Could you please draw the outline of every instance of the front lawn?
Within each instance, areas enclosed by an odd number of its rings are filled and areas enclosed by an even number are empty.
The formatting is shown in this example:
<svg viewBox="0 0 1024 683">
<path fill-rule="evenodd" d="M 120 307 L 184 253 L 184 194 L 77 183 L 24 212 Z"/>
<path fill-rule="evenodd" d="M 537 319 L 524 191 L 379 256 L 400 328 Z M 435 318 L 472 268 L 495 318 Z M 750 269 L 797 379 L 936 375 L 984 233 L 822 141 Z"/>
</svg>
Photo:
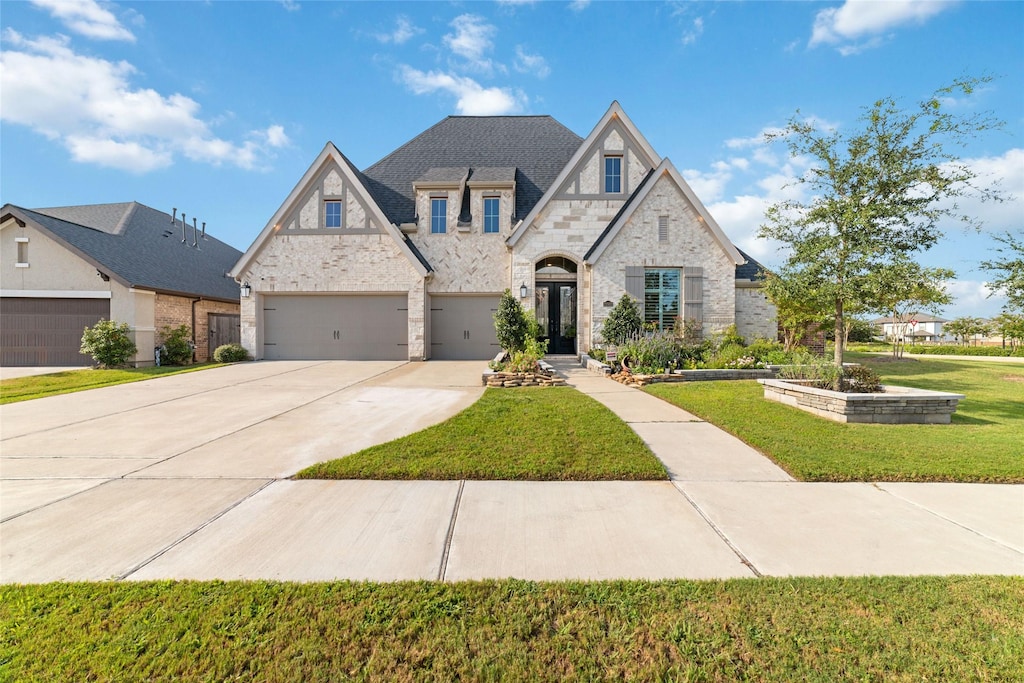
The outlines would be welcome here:
<svg viewBox="0 0 1024 683">
<path fill-rule="evenodd" d="M 413 434 L 342 458 L 314 465 L 295 475 L 302 479 L 550 480 L 653 480 L 668 479 L 663 465 L 623 421 L 596 401 L 569 387 L 543 388 L 487 389 L 479 401 L 445 422 Z"/>
<path fill-rule="evenodd" d="M 0 587 L 0 677 L 5 680 L 104 681 L 224 680 L 317 681 L 507 680 L 528 681 L 601 680 L 1024 681 L 1024 580 L 1018 577 L 866 577 L 862 578 L 770 578 L 723 581 L 642 581 L 539 583 L 515 580 L 457 583 L 109 582 Z"/>
<path fill-rule="evenodd" d="M 170 366 L 118 369 L 100 369 L 86 368 L 47 374 L 0 380 L 0 404 L 5 404 L 108 386 L 151 379 L 155 377 L 189 372 L 217 367 L 221 365 L 217 363 L 205 363 L 186 366 Z"/>
<path fill-rule="evenodd" d="M 852 359 L 871 366 L 882 375 L 883 382 L 965 394 L 950 425 L 885 425 L 836 423 L 763 398 L 763 389 L 755 382 L 698 382 L 682 384 L 655 384 L 644 389 L 729 431 L 769 456 L 795 477 L 809 481 L 889 481 L 1024 482 L 1024 365 L 958 360 L 906 360 L 898 362 L 871 356 L 858 356 Z"/>
</svg>

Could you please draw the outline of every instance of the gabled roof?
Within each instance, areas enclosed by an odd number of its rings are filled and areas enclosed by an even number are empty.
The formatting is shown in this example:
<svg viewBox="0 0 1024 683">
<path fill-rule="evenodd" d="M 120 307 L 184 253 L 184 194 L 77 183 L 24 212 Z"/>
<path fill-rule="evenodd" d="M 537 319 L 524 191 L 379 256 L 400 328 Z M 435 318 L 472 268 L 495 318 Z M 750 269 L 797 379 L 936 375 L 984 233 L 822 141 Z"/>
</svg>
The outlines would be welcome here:
<svg viewBox="0 0 1024 683">
<path fill-rule="evenodd" d="M 551 185 L 582 142 L 581 138 L 550 116 L 449 116 L 363 171 L 365 185 L 390 222 L 397 224 L 413 222 L 416 211 L 413 184 L 432 168 L 515 168 L 514 179 L 516 184 L 515 209 L 518 216 L 526 215 Z"/>
<path fill-rule="evenodd" d="M 544 206 L 548 203 L 578 165 L 597 143 L 609 125 L 615 121 L 621 121 L 629 135 L 636 140 L 644 154 L 648 156 L 652 165 L 656 164 L 660 158 L 653 148 L 636 127 L 617 101 L 613 101 L 609 108 L 591 132 L 574 151 L 573 155 L 558 169 L 556 178 L 544 189 L 542 197 L 531 206 L 528 212 L 521 212 L 525 217 L 519 226 L 507 240 L 508 246 L 514 246 L 530 226 Z"/>
<path fill-rule="evenodd" d="M 597 261 L 608 246 L 654 187 L 658 179 L 665 177 L 673 181 L 693 207 L 713 238 L 738 267 L 743 265 L 746 260 L 726 236 L 717 223 L 700 201 L 669 159 L 665 158 L 644 180 L 586 254 L 584 262 L 592 263 Z"/>
<path fill-rule="evenodd" d="M 285 216 L 309 184 L 329 161 L 333 160 L 353 184 L 363 189 L 369 199 L 375 199 L 367 186 L 366 179 L 332 142 L 328 142 L 318 156 L 245 253 L 239 258 L 230 271 L 231 278 L 239 278 L 252 260 L 267 243 L 274 232 L 280 228 Z M 425 258 L 412 243 L 388 218 L 380 209 L 379 202 L 367 201 L 367 210 L 377 221 L 385 232 L 392 237 L 413 266 L 421 276 L 425 276 L 433 270 Z"/>
<path fill-rule="evenodd" d="M 743 264 L 736 267 L 735 279 L 740 280 L 748 280 L 754 282 L 763 281 L 767 270 L 763 265 L 737 246 L 737 250 L 745 260 Z"/>
<path fill-rule="evenodd" d="M 41 231 L 107 275 L 126 286 L 169 293 L 232 301 L 239 300 L 238 285 L 226 274 L 242 253 L 208 234 L 197 238 L 198 248 L 192 246 L 194 239 L 192 225 L 187 228 L 187 243 L 181 242 L 182 224 L 180 219 L 172 225 L 170 215 L 136 202 L 30 209 L 8 204 L 1 209 L 3 222 L 13 217 Z"/>
</svg>

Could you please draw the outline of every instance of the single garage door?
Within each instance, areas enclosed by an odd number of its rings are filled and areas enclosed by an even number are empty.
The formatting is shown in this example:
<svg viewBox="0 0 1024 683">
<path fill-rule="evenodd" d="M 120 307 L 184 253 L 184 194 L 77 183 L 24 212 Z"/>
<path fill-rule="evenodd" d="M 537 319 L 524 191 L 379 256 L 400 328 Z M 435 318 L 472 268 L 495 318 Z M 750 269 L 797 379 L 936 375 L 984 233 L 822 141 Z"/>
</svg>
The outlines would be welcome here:
<svg viewBox="0 0 1024 683">
<path fill-rule="evenodd" d="M 501 350 L 496 337 L 493 317 L 498 308 L 500 296 L 431 295 L 431 358 L 438 360 L 485 360 L 493 358 Z"/>
<path fill-rule="evenodd" d="M 21 298 L 5 297 L 0 300 L 0 366 L 86 366 L 92 363 L 92 357 L 78 353 L 84 328 L 93 326 L 102 318 L 110 319 L 110 299 L 45 298 Z"/>
<path fill-rule="evenodd" d="M 396 295 L 274 295 L 264 297 L 264 357 L 268 359 L 291 360 L 408 360 L 408 300 L 406 294 Z"/>
</svg>

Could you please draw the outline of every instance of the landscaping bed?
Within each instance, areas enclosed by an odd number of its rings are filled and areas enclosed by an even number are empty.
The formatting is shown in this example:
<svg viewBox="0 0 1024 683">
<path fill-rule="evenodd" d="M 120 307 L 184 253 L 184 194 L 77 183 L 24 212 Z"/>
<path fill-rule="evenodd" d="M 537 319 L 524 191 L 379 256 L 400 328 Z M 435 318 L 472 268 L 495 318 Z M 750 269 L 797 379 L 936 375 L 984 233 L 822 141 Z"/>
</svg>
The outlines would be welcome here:
<svg viewBox="0 0 1024 683">
<path fill-rule="evenodd" d="M 900 386 L 882 385 L 882 393 L 854 393 L 833 391 L 809 385 L 797 380 L 757 379 L 764 389 L 764 397 L 837 422 L 889 424 L 949 424 L 960 400 L 964 399 L 965 395 Z"/>
</svg>

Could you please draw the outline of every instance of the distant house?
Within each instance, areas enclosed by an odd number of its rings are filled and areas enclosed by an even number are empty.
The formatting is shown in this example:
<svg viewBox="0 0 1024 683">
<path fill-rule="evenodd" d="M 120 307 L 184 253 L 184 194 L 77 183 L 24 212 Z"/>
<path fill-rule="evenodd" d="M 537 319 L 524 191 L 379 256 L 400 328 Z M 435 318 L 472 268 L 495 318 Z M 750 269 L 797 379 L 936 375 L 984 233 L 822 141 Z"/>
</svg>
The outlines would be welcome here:
<svg viewBox="0 0 1024 683">
<path fill-rule="evenodd" d="M 549 116 L 450 116 L 360 172 L 333 143 L 327 143 L 231 272 L 249 296 L 242 298 L 242 341 L 257 359 L 487 359 L 498 353 L 493 318 L 502 291 L 508 289 L 535 315 L 550 353 L 575 354 L 600 343 L 604 320 L 624 293 L 636 299 L 648 326 L 670 330 L 682 317 L 711 334 L 734 324 L 745 337 L 777 337 L 776 311 L 763 294 L 761 265 L 735 247 L 670 160 L 660 156 L 615 101 L 584 139 Z"/>
<path fill-rule="evenodd" d="M 951 338 L 943 331 L 943 324 L 950 321 L 927 314 L 915 314 L 899 318 L 887 317 L 874 319 L 871 323 L 881 330 L 883 338 L 889 341 L 899 340 L 909 342 L 933 342 L 946 341 Z"/>
<path fill-rule="evenodd" d="M 7 203 L 0 213 L 0 366 L 89 366 L 92 358 L 78 353 L 83 329 L 103 318 L 129 324 L 138 348 L 135 365 L 152 365 L 161 329 L 185 324 L 192 330 L 196 360 L 205 361 L 217 345 L 238 340 L 239 287 L 227 274 L 241 252 L 170 215 L 135 202 L 29 209 Z"/>
</svg>

